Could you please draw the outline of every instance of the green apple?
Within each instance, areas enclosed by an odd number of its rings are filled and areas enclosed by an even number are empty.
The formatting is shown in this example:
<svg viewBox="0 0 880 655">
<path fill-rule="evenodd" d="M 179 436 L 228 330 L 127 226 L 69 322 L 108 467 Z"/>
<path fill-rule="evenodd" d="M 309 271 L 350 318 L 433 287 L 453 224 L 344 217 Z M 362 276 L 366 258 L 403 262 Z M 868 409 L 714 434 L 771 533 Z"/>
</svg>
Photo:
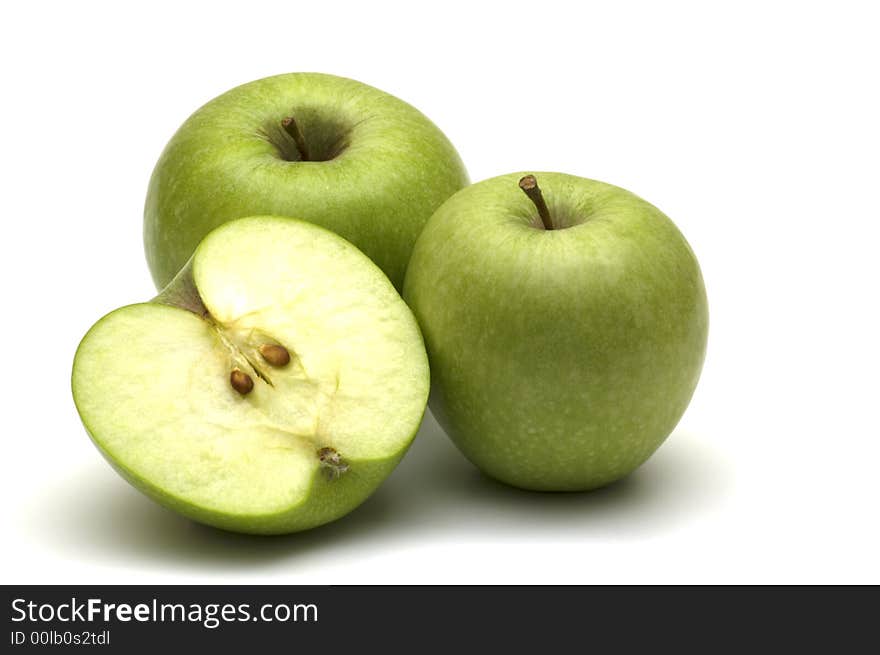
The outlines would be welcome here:
<svg viewBox="0 0 880 655">
<path fill-rule="evenodd" d="M 99 320 L 82 340 L 75 357 L 72 379 L 74 400 L 84 424 L 98 448 L 123 477 L 158 502 L 193 519 L 230 530 L 254 533 L 285 533 L 309 528 L 340 518 L 365 500 L 394 468 L 415 436 L 426 406 L 429 384 L 427 359 L 417 322 L 385 275 L 355 247 L 331 232 L 307 222 L 283 217 L 250 217 L 227 223 L 211 232 L 198 246 L 189 264 L 154 301 L 119 308 Z"/>
<path fill-rule="evenodd" d="M 660 446 L 684 413 L 697 384 L 704 357 L 708 325 L 707 299 L 697 259 L 677 227 L 653 205 L 618 187 L 561 173 L 540 173 L 533 176 L 510 174 L 481 182 L 456 193 L 433 215 L 415 246 L 403 292 L 422 328 L 432 372 L 431 410 L 463 453 L 485 473 L 512 485 L 533 490 L 585 490 L 605 485 L 632 472 Z"/>
<path fill-rule="evenodd" d="M 336 232 L 357 246 L 383 270 L 399 290 L 414 242 L 429 217 L 448 197 L 468 183 L 467 173 L 454 147 L 429 119 L 405 102 L 365 84 L 325 74 L 293 73 L 262 79 L 235 88 L 202 106 L 180 127 L 163 152 L 152 175 L 144 210 L 144 237 L 147 260 L 158 289 L 164 287 L 185 264 L 202 238 L 212 229 L 229 220 L 252 215 L 268 214 L 301 218 Z"/>
</svg>

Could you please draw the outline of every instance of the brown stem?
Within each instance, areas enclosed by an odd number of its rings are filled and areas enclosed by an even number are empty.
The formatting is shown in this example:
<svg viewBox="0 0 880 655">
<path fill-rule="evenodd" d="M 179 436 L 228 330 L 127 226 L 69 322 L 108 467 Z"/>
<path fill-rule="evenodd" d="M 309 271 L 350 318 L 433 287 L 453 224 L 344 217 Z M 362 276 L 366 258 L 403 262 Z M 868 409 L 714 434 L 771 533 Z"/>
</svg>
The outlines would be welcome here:
<svg viewBox="0 0 880 655">
<path fill-rule="evenodd" d="M 308 148 L 303 135 L 298 125 L 293 117 L 287 117 L 282 120 L 281 124 L 286 133 L 293 139 L 300 154 L 302 161 L 309 161 L 310 159 Z"/>
<path fill-rule="evenodd" d="M 545 230 L 552 230 L 554 229 L 549 211 L 539 186 L 534 175 L 526 175 L 519 180 L 519 186 L 525 193 L 533 203 L 537 209 Z"/>
</svg>

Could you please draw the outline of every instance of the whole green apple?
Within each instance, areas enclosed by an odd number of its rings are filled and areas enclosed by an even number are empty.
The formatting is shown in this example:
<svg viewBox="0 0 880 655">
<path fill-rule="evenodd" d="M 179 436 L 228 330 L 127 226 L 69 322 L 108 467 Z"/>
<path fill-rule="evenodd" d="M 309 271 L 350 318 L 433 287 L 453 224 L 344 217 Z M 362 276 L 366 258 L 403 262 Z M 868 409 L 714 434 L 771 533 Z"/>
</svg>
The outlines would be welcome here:
<svg viewBox="0 0 880 655">
<path fill-rule="evenodd" d="M 404 294 L 422 328 L 432 373 L 431 410 L 463 453 L 485 473 L 512 485 L 533 490 L 584 490 L 599 487 L 627 475 L 646 460 L 673 430 L 691 400 L 704 360 L 708 326 L 707 300 L 698 262 L 681 233 L 659 209 L 621 188 L 561 173 L 509 174 L 481 182 L 456 193 L 433 215 L 416 244 L 406 278 Z"/>
<path fill-rule="evenodd" d="M 72 383 L 75 404 L 94 443 L 122 476 L 156 501 L 197 521 L 235 531 L 255 533 L 284 533 L 310 528 L 341 517 L 363 502 L 394 468 L 414 438 L 426 406 L 429 383 L 427 360 L 420 332 L 412 314 L 384 274 L 352 244 L 313 224 L 284 217 L 253 217 L 232 221 L 212 231 L 198 246 L 189 264 L 154 301 L 119 308 L 98 321 L 83 339 L 75 356 Z"/>
<path fill-rule="evenodd" d="M 164 287 L 184 265 L 201 239 L 212 229 L 229 220 L 251 215 L 268 214 L 301 218 L 332 230 L 356 245 L 400 288 L 413 245 L 430 214 L 446 199 L 469 182 L 459 155 L 440 130 L 418 110 L 393 96 L 356 81 L 324 74 L 294 73 L 266 78 L 239 86 L 205 104 L 184 123 L 165 148 L 152 175 L 144 210 L 144 237 L 147 260 L 158 289 Z"/>
</svg>

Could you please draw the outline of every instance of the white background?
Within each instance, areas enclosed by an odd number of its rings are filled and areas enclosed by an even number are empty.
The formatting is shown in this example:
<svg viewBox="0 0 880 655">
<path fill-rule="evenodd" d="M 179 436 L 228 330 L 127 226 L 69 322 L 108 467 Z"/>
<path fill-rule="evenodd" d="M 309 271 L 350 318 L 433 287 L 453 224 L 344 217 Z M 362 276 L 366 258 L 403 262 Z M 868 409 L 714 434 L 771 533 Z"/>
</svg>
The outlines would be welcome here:
<svg viewBox="0 0 880 655">
<path fill-rule="evenodd" d="M 2 242 L 2 455 L 2 582 L 214 583 L 567 582 L 880 582 L 878 378 L 878 186 L 880 182 L 880 22 L 869 2 L 611 3 L 332 3 L 307 3 L 4 3 L 0 10 Z M 334 525 L 277 539 L 237 536 L 192 524 L 155 505 L 118 478 L 90 443 L 70 400 L 69 375 L 76 344 L 91 324 L 110 309 L 154 295 L 141 243 L 142 204 L 153 163 L 176 128 L 196 107 L 235 85 L 267 75 L 298 70 L 324 71 L 359 79 L 406 99 L 431 117 L 457 146 L 474 181 L 519 169 L 558 170 L 619 184 L 655 203 L 677 222 L 702 262 L 712 311 L 709 350 L 701 384 L 684 419 L 660 451 L 628 480 L 596 493 L 559 495 L 520 492 L 483 479 L 457 452 L 430 417 L 400 468 L 364 506 Z"/>
</svg>

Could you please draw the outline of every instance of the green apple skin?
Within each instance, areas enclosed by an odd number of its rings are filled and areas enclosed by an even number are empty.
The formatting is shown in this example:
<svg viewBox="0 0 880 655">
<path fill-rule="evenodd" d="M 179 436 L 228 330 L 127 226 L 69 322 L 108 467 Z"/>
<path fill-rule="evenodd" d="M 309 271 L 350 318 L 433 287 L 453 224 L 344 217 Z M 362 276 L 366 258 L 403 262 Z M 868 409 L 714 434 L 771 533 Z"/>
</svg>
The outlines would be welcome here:
<svg viewBox="0 0 880 655">
<path fill-rule="evenodd" d="M 270 514 L 235 514 L 225 511 L 218 511 L 202 504 L 191 502 L 177 494 L 172 493 L 139 472 L 128 467 L 103 447 L 99 436 L 91 430 L 87 419 L 82 419 L 85 429 L 103 457 L 119 475 L 136 489 L 162 506 L 196 522 L 231 532 L 259 535 L 279 535 L 305 531 L 337 520 L 349 514 L 369 498 L 396 467 L 405 453 L 406 449 L 394 456 L 378 459 L 348 461 L 356 475 L 345 475 L 333 480 L 319 471 L 314 472 L 309 482 L 310 494 L 305 501 L 290 509 Z"/>
<path fill-rule="evenodd" d="M 303 218 L 343 236 L 370 257 L 400 290 L 413 244 L 428 218 L 443 201 L 468 183 L 467 173 L 454 147 L 432 122 L 412 106 L 380 90 L 349 79 L 318 73 L 292 73 L 261 79 L 235 88 L 202 106 L 180 127 L 160 156 L 149 185 L 144 212 L 144 240 L 147 260 L 157 288 L 163 288 L 178 272 L 208 231 L 233 218 L 265 214 Z M 293 116 L 308 146 L 310 161 L 303 161 L 293 139 L 281 128 L 281 120 Z"/>
<path fill-rule="evenodd" d="M 412 314 L 382 271 L 353 245 L 323 228 L 293 218 L 264 216 L 234 220 L 209 233 L 174 280 L 153 301 L 122 307 L 104 316 L 89 330 L 76 351 L 72 377 L 73 399 L 90 438 L 114 469 L 136 488 L 164 506 L 194 520 L 230 531 L 257 534 L 283 534 L 312 528 L 343 517 L 367 499 L 398 464 L 416 435 L 428 400 L 429 370 L 421 334 Z M 270 339 L 287 347 L 292 359 L 281 367 L 272 367 L 254 349 Z M 232 367 L 251 373 L 254 389 L 242 395 L 229 384 Z M 345 470 L 328 468 L 319 453 L 328 446 L 344 458 Z"/>
<path fill-rule="evenodd" d="M 529 490 L 566 491 L 595 489 L 626 476 L 649 458 L 676 426 L 695 390 L 704 359 L 708 328 L 707 298 L 697 258 L 676 226 L 654 206 L 621 188 L 572 175 L 535 172 L 556 229 L 544 230 L 535 206 L 517 186 L 522 173 L 501 176 L 475 184 L 453 195 L 433 216 L 415 245 L 403 293 L 423 329 L 432 375 L 430 408 L 455 444 L 482 472 L 511 485 Z"/>
</svg>

